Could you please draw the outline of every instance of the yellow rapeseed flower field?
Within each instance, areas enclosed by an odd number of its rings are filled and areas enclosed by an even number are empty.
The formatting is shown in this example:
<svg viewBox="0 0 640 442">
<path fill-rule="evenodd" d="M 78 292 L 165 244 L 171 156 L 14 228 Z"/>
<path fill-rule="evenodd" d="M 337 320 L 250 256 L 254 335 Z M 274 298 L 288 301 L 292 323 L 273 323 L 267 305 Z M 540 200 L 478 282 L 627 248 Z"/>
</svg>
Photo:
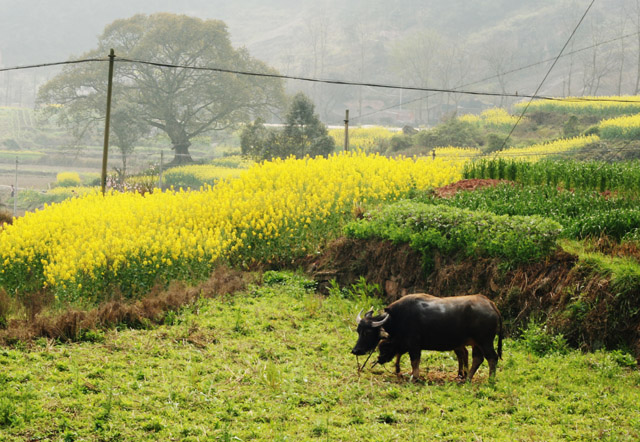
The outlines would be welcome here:
<svg viewBox="0 0 640 442">
<path fill-rule="evenodd" d="M 540 111 L 551 112 L 557 112 L 565 114 L 586 115 L 594 115 L 603 118 L 640 113 L 640 96 L 586 96 L 584 97 L 568 97 L 551 100 L 533 100 L 528 106 L 528 112 Z M 520 111 L 527 105 L 528 101 L 524 101 L 513 106 L 516 111 Z"/>
<path fill-rule="evenodd" d="M 396 199 L 413 189 L 421 190 L 447 184 L 460 178 L 466 158 L 389 158 L 361 153 L 342 153 L 325 158 L 277 160 L 256 165 L 237 178 L 227 179 L 200 191 L 174 191 L 147 193 L 143 196 L 135 193 L 111 193 L 103 197 L 97 192 L 64 201 L 20 218 L 0 232 L 0 285 L 13 294 L 47 285 L 63 301 L 82 299 L 99 299 L 116 286 L 126 296 L 134 296 L 158 281 L 206 275 L 216 260 L 227 260 L 238 265 L 248 265 L 257 260 L 264 262 L 283 260 L 313 252 L 324 241 L 330 238 L 356 205 Z"/>
<path fill-rule="evenodd" d="M 383 127 L 376 126 L 374 127 L 357 127 L 349 129 L 349 149 L 355 151 L 360 150 L 369 153 L 379 151 L 380 146 L 394 135 L 403 133 L 398 131 L 393 131 Z M 343 150 L 344 146 L 344 129 L 330 129 L 329 134 L 334 140 L 338 151 Z"/>
<path fill-rule="evenodd" d="M 537 161 L 549 155 L 560 154 L 581 148 L 589 144 L 599 141 L 598 135 L 590 135 L 588 136 L 580 136 L 543 143 L 536 144 L 521 148 L 511 148 L 496 152 L 493 155 L 498 158 L 515 158 L 531 162 Z"/>
<path fill-rule="evenodd" d="M 436 158 L 447 159 L 457 158 L 458 159 L 472 159 L 480 155 L 481 155 L 482 151 L 477 148 L 466 148 L 450 146 L 444 147 L 437 147 L 431 150 L 432 155 L 435 150 Z"/>
<path fill-rule="evenodd" d="M 481 126 L 499 129 L 510 129 L 517 122 L 518 118 L 517 116 L 510 115 L 507 111 L 501 108 L 492 108 L 484 111 L 479 115 L 466 114 L 459 117 L 459 120 Z"/>
<path fill-rule="evenodd" d="M 640 134 L 640 114 L 613 118 L 601 121 L 599 125 L 601 137 L 607 139 L 637 139 Z"/>
<path fill-rule="evenodd" d="M 234 178 L 238 176 L 247 169 L 223 167 L 214 165 L 207 164 L 205 165 L 188 165 L 172 168 L 166 171 L 163 175 L 163 180 L 166 185 L 172 185 L 177 188 L 184 187 L 199 188 L 201 183 L 214 185 L 220 179 Z"/>
</svg>

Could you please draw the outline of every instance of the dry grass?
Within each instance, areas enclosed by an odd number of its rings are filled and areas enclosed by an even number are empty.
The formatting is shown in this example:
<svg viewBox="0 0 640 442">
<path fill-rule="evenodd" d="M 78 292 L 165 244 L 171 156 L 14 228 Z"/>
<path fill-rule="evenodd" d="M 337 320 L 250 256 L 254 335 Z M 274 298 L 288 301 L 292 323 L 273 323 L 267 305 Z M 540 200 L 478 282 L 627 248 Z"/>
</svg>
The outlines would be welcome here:
<svg viewBox="0 0 640 442">
<path fill-rule="evenodd" d="M 187 287 L 184 283 L 174 282 L 166 289 L 155 288 L 147 297 L 136 301 L 114 300 L 106 302 L 90 310 L 69 309 L 65 311 L 51 311 L 52 300 L 47 292 L 39 292 L 26 296 L 22 300 L 22 307 L 26 313 L 24 319 L 7 320 L 11 300 L 4 291 L 0 291 L 0 330 L 0 345 L 11 345 L 20 342 L 28 342 L 41 337 L 62 341 L 76 341 L 86 339 L 88 332 L 95 330 L 105 330 L 120 326 L 131 328 L 146 328 L 153 324 L 163 323 L 168 312 L 175 312 L 186 306 L 191 305 L 201 298 L 223 297 L 246 288 L 248 284 L 258 282 L 258 278 L 254 275 L 224 267 L 220 267 L 215 270 L 209 279 L 193 287 Z M 4 317 L 5 327 L 1 326 Z"/>
<path fill-rule="evenodd" d="M 0 227 L 5 224 L 12 224 L 13 220 L 13 214 L 10 212 L 6 210 L 2 209 L 0 209 Z"/>
</svg>

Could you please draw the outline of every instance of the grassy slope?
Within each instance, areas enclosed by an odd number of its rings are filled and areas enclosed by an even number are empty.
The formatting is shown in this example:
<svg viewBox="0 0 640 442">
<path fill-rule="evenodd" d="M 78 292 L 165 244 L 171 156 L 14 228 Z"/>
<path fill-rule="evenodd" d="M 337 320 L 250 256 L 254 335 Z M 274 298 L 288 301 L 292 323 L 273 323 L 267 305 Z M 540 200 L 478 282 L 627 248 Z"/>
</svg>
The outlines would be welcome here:
<svg viewBox="0 0 640 442">
<path fill-rule="evenodd" d="M 601 353 L 538 357 L 528 354 L 519 344 L 507 339 L 495 386 L 488 383 L 485 363 L 471 385 L 453 383 L 456 364 L 451 353 L 423 352 L 422 373 L 428 365 L 427 383 L 398 382 L 390 366 L 366 370 L 358 377 L 355 359 L 348 353 L 356 338 L 353 320 L 356 312 L 371 300 L 349 301 L 335 295 L 323 299 L 304 289 L 304 282 L 291 277 L 288 282 L 257 288 L 223 299 L 206 300 L 174 317 L 173 324 L 150 330 L 130 330 L 107 333 L 102 342 L 58 345 L 42 341 L 31 350 L 0 349 L 0 442 L 37 438 L 41 440 L 263 440 L 562 440 L 583 439 L 631 440 L 640 438 L 640 417 L 636 408 L 640 398 L 640 372 L 618 366 L 614 353 Z M 403 370 L 409 371 L 408 357 L 404 357 Z"/>
</svg>

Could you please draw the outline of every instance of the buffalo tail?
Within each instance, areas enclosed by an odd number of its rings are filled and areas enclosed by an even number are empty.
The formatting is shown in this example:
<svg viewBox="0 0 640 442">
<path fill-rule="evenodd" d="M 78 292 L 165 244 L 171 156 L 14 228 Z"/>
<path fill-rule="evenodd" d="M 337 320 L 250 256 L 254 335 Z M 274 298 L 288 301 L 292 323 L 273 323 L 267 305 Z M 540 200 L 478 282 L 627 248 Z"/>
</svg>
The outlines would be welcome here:
<svg viewBox="0 0 640 442">
<path fill-rule="evenodd" d="M 502 359 L 502 344 L 504 332 L 503 331 L 503 320 L 498 310 L 499 318 L 499 327 L 498 344 L 498 348 L 497 352 L 499 359 Z"/>
</svg>

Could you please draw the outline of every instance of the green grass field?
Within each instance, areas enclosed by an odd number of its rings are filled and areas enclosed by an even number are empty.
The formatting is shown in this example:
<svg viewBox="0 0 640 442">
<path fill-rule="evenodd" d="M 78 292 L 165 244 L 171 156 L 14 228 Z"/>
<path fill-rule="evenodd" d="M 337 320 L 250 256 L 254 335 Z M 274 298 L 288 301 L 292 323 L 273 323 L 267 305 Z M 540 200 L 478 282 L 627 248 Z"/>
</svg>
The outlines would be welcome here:
<svg viewBox="0 0 640 442">
<path fill-rule="evenodd" d="M 323 298 L 314 293 L 308 280 L 289 274 L 277 274 L 265 285 L 222 298 L 204 300 L 176 314 L 168 313 L 164 325 L 144 330 L 117 330 L 86 335 L 95 342 L 60 344 L 42 339 L 29 348 L 0 349 L 0 441 L 134 441 L 149 440 L 212 441 L 302 441 L 306 440 L 359 441 L 431 440 L 464 441 L 638 440 L 640 436 L 640 373 L 629 366 L 629 357 L 619 352 L 583 354 L 577 351 L 537 356 L 527 351 L 527 338 L 516 341 L 507 338 L 494 385 L 487 380 L 488 368 L 485 362 L 471 385 L 453 381 L 457 365 L 452 353 L 423 352 L 421 371 L 426 380 L 415 383 L 397 379 L 391 366 L 368 368 L 358 375 L 355 358 L 349 352 L 356 339 L 354 319 L 358 309 L 369 306 L 370 298 L 351 299 L 342 291 Z M 410 371 L 408 356 L 403 357 L 403 371 Z"/>
</svg>

